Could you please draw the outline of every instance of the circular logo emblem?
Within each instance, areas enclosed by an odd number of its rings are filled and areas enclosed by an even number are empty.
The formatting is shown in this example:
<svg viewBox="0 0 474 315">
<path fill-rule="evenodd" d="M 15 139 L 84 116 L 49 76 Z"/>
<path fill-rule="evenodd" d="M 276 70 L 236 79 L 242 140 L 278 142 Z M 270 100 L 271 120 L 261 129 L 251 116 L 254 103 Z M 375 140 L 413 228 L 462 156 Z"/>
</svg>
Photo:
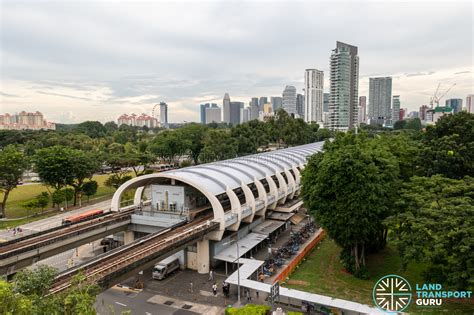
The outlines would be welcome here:
<svg viewBox="0 0 474 315">
<path fill-rule="evenodd" d="M 388 275 L 381 278 L 375 285 L 373 289 L 373 299 L 376 306 L 380 309 L 387 312 L 397 312 L 402 311 L 409 306 L 412 298 L 411 287 L 408 281 L 402 277 L 397 275 Z"/>
</svg>

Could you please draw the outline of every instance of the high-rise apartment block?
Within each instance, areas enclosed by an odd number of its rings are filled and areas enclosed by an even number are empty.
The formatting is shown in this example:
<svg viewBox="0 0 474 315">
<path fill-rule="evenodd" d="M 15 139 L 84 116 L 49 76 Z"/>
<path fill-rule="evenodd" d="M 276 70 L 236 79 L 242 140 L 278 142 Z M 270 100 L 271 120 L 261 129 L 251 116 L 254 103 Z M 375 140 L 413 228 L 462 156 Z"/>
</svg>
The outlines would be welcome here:
<svg viewBox="0 0 474 315">
<path fill-rule="evenodd" d="M 55 130 L 55 123 L 46 121 L 42 113 L 38 111 L 34 112 L 35 113 L 22 111 L 18 114 L 12 114 L 7 113 L 3 115 L 0 115 L 0 130 L 4 129 L 11 130 L 26 130 L 24 129 L 39 130 L 45 129 Z"/>
<path fill-rule="evenodd" d="M 400 120 L 400 97 L 399 95 L 395 95 L 393 96 L 392 109 L 392 115 L 391 113 L 392 121 L 392 125 L 393 125 L 398 121 Z"/>
<path fill-rule="evenodd" d="M 125 125 L 137 127 L 143 127 L 154 128 L 159 126 L 158 120 L 155 118 L 146 114 L 142 113 L 141 115 L 131 114 L 130 115 L 126 114 L 121 115 L 117 120 L 117 122 L 118 126 Z"/>
<path fill-rule="evenodd" d="M 466 97 L 466 107 L 465 107 L 467 112 L 470 113 L 474 113 L 474 94 L 471 94 Z"/>
<path fill-rule="evenodd" d="M 305 92 L 304 119 L 307 122 L 316 122 L 322 125 L 323 115 L 323 95 L 324 75 L 323 71 L 318 70 L 314 69 L 305 69 L 305 77 L 304 88 Z"/>
<path fill-rule="evenodd" d="M 329 101 L 330 93 L 323 93 L 323 112 L 328 112 L 329 110 Z"/>
<path fill-rule="evenodd" d="M 286 86 L 283 92 L 282 99 L 282 107 L 289 115 L 293 115 L 293 116 L 297 115 L 296 104 L 296 88 L 293 86 Z"/>
<path fill-rule="evenodd" d="M 299 117 L 304 119 L 305 117 L 305 111 L 304 113 L 305 107 L 305 96 L 302 94 L 297 94 L 296 103 L 296 107 L 297 113 L 299 116 Z"/>
<path fill-rule="evenodd" d="M 452 99 L 447 99 L 445 102 L 445 106 L 449 107 L 453 109 L 453 114 L 458 113 L 462 111 L 462 99 L 458 98 L 454 98 Z"/>
<path fill-rule="evenodd" d="M 358 90 L 359 68 L 359 60 L 357 47 L 340 42 L 336 42 L 336 48 L 332 52 L 330 59 L 330 87 L 329 110 L 329 124 L 328 128 L 334 130 L 346 131 L 355 127 L 358 119 Z"/>
<path fill-rule="evenodd" d="M 359 106 L 358 110 L 359 124 L 362 123 L 364 123 L 364 125 L 367 121 L 367 117 L 366 119 L 367 113 L 367 100 L 366 96 L 360 96 L 359 99 Z"/>
<path fill-rule="evenodd" d="M 228 93 L 225 93 L 223 100 L 223 122 L 228 123 L 230 123 L 230 110 L 231 112 L 230 106 L 231 100 L 230 102 L 230 97 Z"/>
<path fill-rule="evenodd" d="M 371 124 L 379 124 L 381 125 L 390 124 L 391 116 L 392 83 L 392 77 L 380 77 L 378 78 L 370 78 L 369 87 L 369 110 L 368 117 Z"/>
<path fill-rule="evenodd" d="M 420 120 L 425 121 L 427 121 L 427 113 L 430 108 L 428 105 L 422 105 L 419 109 L 419 116 Z"/>
</svg>

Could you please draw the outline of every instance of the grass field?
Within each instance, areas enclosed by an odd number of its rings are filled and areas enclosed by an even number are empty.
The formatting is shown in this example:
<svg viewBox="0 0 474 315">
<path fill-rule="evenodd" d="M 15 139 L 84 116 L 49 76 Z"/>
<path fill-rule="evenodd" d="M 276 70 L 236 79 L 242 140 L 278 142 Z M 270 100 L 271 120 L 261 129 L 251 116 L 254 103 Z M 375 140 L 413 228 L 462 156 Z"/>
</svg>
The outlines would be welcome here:
<svg viewBox="0 0 474 315">
<path fill-rule="evenodd" d="M 370 274 L 370 279 L 366 280 L 358 279 L 344 271 L 343 267 L 339 260 L 340 249 L 333 240 L 326 237 L 313 251 L 291 276 L 288 282 L 285 286 L 296 289 L 363 303 L 369 305 L 374 305 L 372 298 L 372 289 L 376 281 L 383 276 L 390 274 L 397 274 L 408 280 L 412 285 L 423 282 L 421 274 L 424 269 L 423 265 L 410 264 L 405 271 L 401 269 L 401 261 L 395 247 L 390 244 L 380 253 L 367 257 L 367 264 Z M 438 308 L 434 309 L 421 308 L 413 305 L 407 311 L 416 314 L 474 314 L 474 305 L 470 305 L 451 302 L 453 303 L 443 303 L 442 309 Z"/>
<path fill-rule="evenodd" d="M 33 211 L 29 211 L 24 208 L 23 204 L 33 199 L 42 192 L 48 192 L 47 188 L 43 185 L 38 183 L 39 184 L 21 185 L 16 188 L 11 192 L 7 202 L 6 214 L 7 218 L 20 218 L 34 213 Z M 94 195 L 91 199 L 105 196 L 114 194 L 114 189 L 105 186 L 104 183 L 109 176 L 107 173 L 103 175 L 95 175 L 92 179 L 98 182 L 99 187 L 96 195 Z M 35 209 L 35 213 L 41 213 L 41 209 Z M 87 197 L 82 197 L 83 203 L 87 201 Z M 48 206 L 51 207 L 51 204 Z"/>
</svg>

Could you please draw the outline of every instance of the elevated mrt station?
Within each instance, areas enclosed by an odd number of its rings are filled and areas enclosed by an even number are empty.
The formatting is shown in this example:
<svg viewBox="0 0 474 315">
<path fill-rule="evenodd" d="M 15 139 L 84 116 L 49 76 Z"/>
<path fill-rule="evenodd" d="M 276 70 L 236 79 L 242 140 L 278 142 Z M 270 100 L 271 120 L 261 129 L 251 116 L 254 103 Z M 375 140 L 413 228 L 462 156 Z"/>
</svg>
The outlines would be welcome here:
<svg viewBox="0 0 474 315">
<path fill-rule="evenodd" d="M 234 262 L 236 253 L 229 253 L 229 241 L 237 238 L 240 243 L 247 244 L 247 248 L 255 246 L 273 232 L 286 227 L 290 219 L 303 203 L 297 199 L 301 188 L 301 172 L 305 165 L 309 156 L 322 150 L 324 141 L 305 145 L 179 169 L 137 177 L 123 184 L 114 194 L 111 205 L 111 210 L 117 212 L 126 211 L 132 207 L 138 210 L 131 215 L 131 223 L 123 238 L 124 243 L 128 244 L 136 238 L 168 228 L 187 223 L 199 219 L 218 223 L 218 228 L 205 235 L 195 243 L 180 252 L 183 267 L 196 270 L 200 273 L 207 273 L 213 265 L 221 261 Z M 122 195 L 128 191 L 134 191 L 133 205 L 121 206 Z"/>
</svg>

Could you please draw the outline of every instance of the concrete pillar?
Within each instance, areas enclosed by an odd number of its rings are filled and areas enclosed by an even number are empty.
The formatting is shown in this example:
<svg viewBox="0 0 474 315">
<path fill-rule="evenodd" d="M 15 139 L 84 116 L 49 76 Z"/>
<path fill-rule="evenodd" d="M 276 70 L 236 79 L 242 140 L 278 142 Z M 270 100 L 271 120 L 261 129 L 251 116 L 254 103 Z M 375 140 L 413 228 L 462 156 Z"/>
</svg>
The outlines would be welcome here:
<svg viewBox="0 0 474 315">
<path fill-rule="evenodd" d="M 210 256 L 209 245 L 209 241 L 208 239 L 204 239 L 197 242 L 197 267 L 198 273 L 203 274 L 209 273 L 210 263 L 210 259 L 209 254 Z"/>
<path fill-rule="evenodd" d="M 126 245 L 132 243 L 134 240 L 134 232 L 132 231 L 125 231 L 124 234 L 124 245 Z"/>
</svg>

